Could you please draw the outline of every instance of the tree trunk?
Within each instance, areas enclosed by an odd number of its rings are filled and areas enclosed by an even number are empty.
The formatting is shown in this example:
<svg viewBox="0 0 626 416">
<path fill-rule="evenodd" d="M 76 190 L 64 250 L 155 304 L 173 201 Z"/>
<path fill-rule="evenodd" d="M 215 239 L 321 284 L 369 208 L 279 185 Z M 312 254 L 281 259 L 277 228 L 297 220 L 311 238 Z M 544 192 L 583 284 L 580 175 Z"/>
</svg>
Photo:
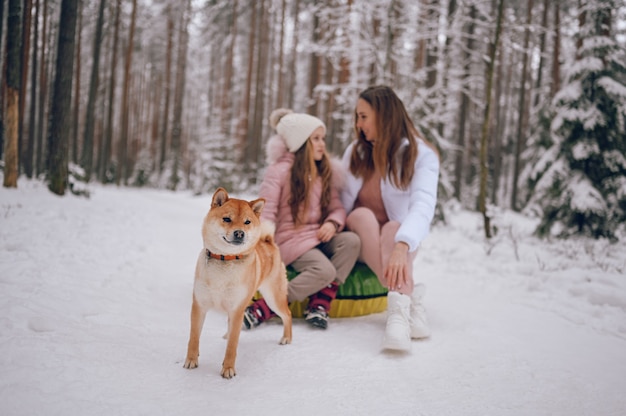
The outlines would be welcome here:
<svg viewBox="0 0 626 416">
<path fill-rule="evenodd" d="M 54 194 L 63 195 L 67 186 L 68 164 L 68 133 L 70 129 L 71 103 L 71 95 L 67 92 L 72 90 L 72 81 L 76 23 L 77 17 L 78 0 L 62 0 L 61 7 L 55 76 L 53 90 L 52 107 L 50 113 L 50 127 L 48 137 L 48 187 Z"/>
<path fill-rule="evenodd" d="M 156 74 L 153 68 L 152 79 L 152 85 L 154 85 L 153 94 L 151 98 L 151 120 L 150 135 L 151 139 L 150 143 L 151 167 L 152 171 L 158 171 L 157 167 L 159 136 L 159 127 L 161 114 L 160 109 L 162 85 L 162 78 L 161 74 Z"/>
<path fill-rule="evenodd" d="M 121 117 L 120 124 L 120 139 L 118 145 L 118 164 L 116 172 L 116 185 L 120 185 L 123 181 L 124 185 L 127 185 L 130 174 L 128 166 L 128 151 L 129 121 L 130 117 L 129 110 L 129 93 L 130 91 L 132 59 L 134 46 L 134 36 L 136 20 L 137 6 L 137 0 L 133 0 L 132 5 L 131 20 L 129 30 L 128 42 L 126 52 L 125 61 L 124 78 L 122 92 Z"/>
<path fill-rule="evenodd" d="M 368 75 L 369 81 L 369 85 L 374 85 L 378 84 L 380 76 L 379 70 L 377 64 L 376 58 L 374 58 L 371 63 L 369 67 Z M 372 22 L 372 35 L 375 40 L 380 36 L 380 32 L 381 20 L 379 17 L 373 17 Z"/>
<path fill-rule="evenodd" d="M 234 54 L 237 36 L 237 9 L 238 1 L 234 0 L 232 7 L 232 22 L 230 28 L 230 39 L 224 72 L 224 85 L 222 90 L 221 105 L 221 129 L 223 134 L 227 137 L 230 135 L 232 120 L 232 103 L 231 101 L 234 58 Z"/>
<path fill-rule="evenodd" d="M 289 109 L 294 107 L 294 93 L 296 82 L 296 65 L 298 53 L 299 37 L 299 30 L 293 30 L 291 53 L 291 58 L 289 66 L 289 81 L 287 90 L 288 98 L 287 100 Z M 300 0 L 295 0 L 293 8 L 293 22 L 294 28 L 299 28 Z"/>
<path fill-rule="evenodd" d="M 102 146 L 100 168 L 100 180 L 104 183 L 108 182 L 107 172 L 110 167 L 112 152 L 113 120 L 114 114 L 114 103 L 116 82 L 117 52 L 119 40 L 120 15 L 121 7 L 121 0 L 116 0 L 115 6 L 115 10 L 113 42 L 113 46 L 111 50 L 111 62 L 109 82 L 108 99 L 107 118 Z"/>
<path fill-rule="evenodd" d="M 286 0 L 282 0 L 281 13 L 280 25 L 280 29 L 278 59 L 278 77 L 276 91 L 275 104 L 275 108 L 283 107 L 284 97 L 284 82 L 285 78 L 284 55 L 285 22 L 286 14 L 286 8 L 287 4 Z"/>
<path fill-rule="evenodd" d="M 351 57 L 350 53 L 352 42 L 350 36 L 342 36 L 335 42 L 343 50 L 340 54 L 339 59 L 339 64 L 333 100 L 328 116 L 330 119 L 326 126 L 330 128 L 327 134 L 327 138 L 334 138 L 327 141 L 327 147 L 329 151 L 334 154 L 341 154 L 345 148 L 345 140 L 342 139 L 345 135 L 348 124 L 352 119 L 353 103 L 343 99 L 344 91 L 348 91 L 351 74 Z M 346 5 L 347 9 L 348 23 L 349 18 L 352 14 L 353 0 L 348 0 Z M 337 35 L 336 26 L 333 32 Z"/>
<path fill-rule="evenodd" d="M 21 43 L 21 25 L 22 21 L 21 12 L 21 0 L 9 0 L 8 7 L 6 59 L 5 65 L 6 69 L 5 78 L 6 86 L 5 121 L 4 119 L 6 136 L 4 138 L 4 175 L 3 186 L 9 188 L 16 188 L 18 175 L 19 165 L 18 159 L 19 109 L 20 83 L 20 69 L 21 61 L 20 57 Z"/>
<path fill-rule="evenodd" d="M 74 113 L 72 119 L 72 145 L 71 147 L 72 151 L 70 160 L 75 163 L 78 161 L 78 148 L 79 144 L 78 141 L 79 131 L 80 97 L 81 67 L 82 29 L 82 1 L 79 0 L 78 5 L 76 51 L 75 65 L 74 96 L 74 106 L 73 104 Z"/>
<path fill-rule="evenodd" d="M 546 35 L 548 29 L 547 24 L 548 12 L 549 4 L 549 0 L 544 0 L 542 18 L 542 22 L 540 38 L 539 63 L 537 71 L 537 75 L 535 85 L 535 91 L 534 108 L 538 105 L 540 100 L 542 96 L 541 91 L 542 85 L 542 79 L 545 56 L 544 58 L 545 53 Z"/>
<path fill-rule="evenodd" d="M 83 147 L 81 159 L 81 164 L 85 172 L 86 181 L 90 180 L 93 167 L 94 141 L 95 107 L 99 82 L 99 72 L 100 56 L 104 18 L 104 12 L 105 0 L 100 0 L 93 47 L 93 63 L 91 73 L 88 97 L 85 120 Z"/>
<path fill-rule="evenodd" d="M 321 60 L 319 56 L 316 52 L 312 52 L 310 56 L 309 83 L 308 88 L 308 102 L 310 103 L 307 107 L 307 112 L 314 115 L 317 114 L 317 107 L 318 101 L 315 95 L 315 88 L 320 83 L 321 77 Z M 319 14 L 315 12 L 313 18 L 311 42 L 314 45 L 318 45 L 320 38 L 319 34 L 320 30 L 320 23 Z"/>
<path fill-rule="evenodd" d="M 494 42 L 490 47 L 487 73 L 486 100 L 482 130 L 480 153 L 480 180 L 479 203 L 479 209 L 483 216 L 485 237 L 490 239 L 491 235 L 490 217 L 487 211 L 487 189 L 488 171 L 487 160 L 489 144 L 489 130 L 492 95 L 492 85 L 497 52 L 501 30 L 504 5 L 504 0 L 499 0 L 498 7 L 496 29 Z"/>
<path fill-rule="evenodd" d="M 505 96 L 505 91 L 502 86 L 504 76 L 503 73 L 506 61 L 505 58 L 507 56 L 503 47 L 499 54 L 495 86 L 495 90 L 492 123 L 490 123 L 490 137 L 494 137 L 492 161 L 493 159 L 491 198 L 494 205 L 498 205 L 499 193 L 503 162 L 503 148 L 502 144 L 504 139 L 502 130 L 503 124 L 501 97 Z"/>
<path fill-rule="evenodd" d="M 256 44 L 255 40 L 258 38 L 255 36 L 256 30 L 256 1 L 250 11 L 251 17 L 250 29 L 248 43 L 247 69 L 246 82 L 239 117 L 237 132 L 237 141 L 240 153 L 240 158 L 239 162 L 245 165 L 249 162 L 247 158 L 248 151 L 247 148 L 247 139 L 249 122 L 250 106 L 252 90 L 252 83 L 254 63 L 254 53 Z"/>
<path fill-rule="evenodd" d="M 260 6 L 259 17 L 260 19 L 258 27 L 259 33 L 259 43 L 257 49 L 257 58 L 255 86 L 255 93 L 253 127 L 248 134 L 249 155 L 248 159 L 254 172 L 256 172 L 262 160 L 263 152 L 261 146 L 262 141 L 263 121 L 265 113 L 264 104 L 268 57 L 269 53 L 269 32 L 267 29 L 269 26 L 268 21 L 269 17 L 268 10 L 266 6 L 266 0 L 260 0 Z M 256 184 L 256 175 L 253 173 L 250 178 L 252 184 Z"/>
<path fill-rule="evenodd" d="M 442 86 L 440 91 L 440 95 L 443 96 L 448 93 L 448 81 L 450 70 L 451 60 L 449 52 L 452 41 L 454 35 L 451 29 L 453 21 L 457 8 L 457 0 L 449 0 L 448 5 L 446 35 L 446 40 L 443 53 L 444 61 L 444 66 L 441 78 L 442 78 Z M 445 127 L 444 120 L 441 120 L 437 126 L 438 135 L 443 136 Z M 442 113 L 447 113 L 448 104 L 448 100 L 442 100 L 443 105 L 441 109 Z"/>
<path fill-rule="evenodd" d="M 47 118 L 46 105 L 48 90 L 49 51 L 47 34 L 48 12 L 48 0 L 43 0 L 42 37 L 41 46 L 39 84 L 38 119 L 36 137 L 35 161 L 36 175 L 38 176 L 45 171 L 44 160 L 44 135 Z"/>
<path fill-rule="evenodd" d="M 165 162 L 167 154 L 167 146 L 169 131 L 169 115 L 171 83 L 171 68 L 173 52 L 174 21 L 172 8 L 168 6 L 166 10 L 167 18 L 167 39 L 165 77 L 164 94 L 165 92 L 164 102 L 164 106 L 162 118 L 160 148 L 159 175 L 162 175 L 165 166 Z"/>
<path fill-rule="evenodd" d="M 417 46 L 415 50 L 414 63 L 414 70 L 417 72 L 423 68 L 425 64 L 426 47 L 426 39 L 422 38 L 417 41 Z M 419 12 L 418 23 L 419 27 L 425 27 L 427 23 L 428 0 L 419 0 Z"/>
<path fill-rule="evenodd" d="M 437 79 L 437 52 L 439 40 L 438 41 L 437 36 L 434 35 L 429 37 L 426 55 L 426 69 L 427 71 L 426 88 L 429 89 L 434 87 Z M 427 27 L 433 32 L 436 33 L 432 28 L 439 19 L 439 0 L 431 0 L 429 5 L 428 18 L 429 23 Z"/>
<path fill-rule="evenodd" d="M 4 27 L 5 13 L 4 15 L 5 7 L 5 1 L 3 1 L 0 6 L 0 160 L 4 159 L 3 158 L 4 146 L 4 115 L 2 109 L 4 109 L 5 83 L 4 63 L 5 59 L 4 50 L 4 42 L 1 40 L 4 39 Z"/>
<path fill-rule="evenodd" d="M 29 123 L 28 134 L 24 151 L 24 160 L 23 165 L 25 174 L 29 179 L 33 177 L 34 150 L 35 146 L 37 107 L 37 79 L 38 57 L 38 35 L 40 8 L 40 0 L 36 0 L 35 9 L 35 14 L 33 30 L 32 66 L 31 75 L 30 105 L 29 112 Z"/>
<path fill-rule="evenodd" d="M 182 117 L 186 77 L 185 76 L 187 56 L 188 38 L 188 24 L 190 19 L 191 9 L 191 0 L 187 0 L 187 4 L 181 16 L 178 41 L 178 53 L 174 99 L 172 132 L 171 145 L 171 152 L 173 156 L 173 162 L 172 175 L 170 179 L 168 189 L 175 190 L 181 179 L 179 172 L 181 153 Z"/>
<path fill-rule="evenodd" d="M 26 151 L 28 145 L 25 140 L 24 129 L 24 123 L 26 99 L 26 95 L 28 88 L 29 59 L 30 55 L 30 40 L 32 13 L 32 0 L 24 0 L 23 5 L 22 43 L 21 56 L 21 72 L 19 98 L 18 150 L 22 167 L 26 164 Z M 31 169 L 31 177 L 32 175 L 32 167 Z"/>
<path fill-rule="evenodd" d="M 399 26 L 398 22 L 400 5 L 396 3 L 396 0 L 392 0 L 388 2 L 387 19 L 387 30 L 385 54 L 385 58 L 383 66 L 383 81 L 385 85 L 390 85 L 394 87 L 397 87 L 394 82 L 397 78 L 397 59 L 393 52 L 396 50 L 396 41 L 399 36 Z"/>
<path fill-rule="evenodd" d="M 560 88 L 560 49 L 561 45 L 560 26 L 560 2 L 554 2 L 554 44 L 553 48 L 552 71 L 552 79 L 550 95 L 550 99 L 552 99 Z"/>
<path fill-rule="evenodd" d="M 476 9 L 474 6 L 470 6 L 469 24 L 467 34 L 467 45 L 464 60 L 465 63 L 463 75 L 461 105 L 459 108 L 458 127 L 458 137 L 457 142 L 458 148 L 455 160 L 455 169 L 454 196 L 458 201 L 462 202 L 462 181 L 465 169 L 464 162 L 466 154 L 465 135 L 467 114 L 469 105 L 469 98 L 466 92 L 471 69 L 471 56 L 474 46 L 474 36 Z"/>
<path fill-rule="evenodd" d="M 521 167 L 521 155 L 524 149 L 525 142 L 524 127 L 525 120 L 526 96 L 527 71 L 529 52 L 528 54 L 530 31 L 530 25 L 532 21 L 532 16 L 533 0 L 528 0 L 527 7 L 527 24 L 525 32 L 523 51 L 523 57 L 522 74 L 520 86 L 520 93 L 518 107 L 519 113 L 517 131 L 516 135 L 517 139 L 515 153 L 515 157 L 512 188 L 511 207 L 514 211 L 520 211 L 517 205 L 518 195 L 518 184 Z"/>
</svg>

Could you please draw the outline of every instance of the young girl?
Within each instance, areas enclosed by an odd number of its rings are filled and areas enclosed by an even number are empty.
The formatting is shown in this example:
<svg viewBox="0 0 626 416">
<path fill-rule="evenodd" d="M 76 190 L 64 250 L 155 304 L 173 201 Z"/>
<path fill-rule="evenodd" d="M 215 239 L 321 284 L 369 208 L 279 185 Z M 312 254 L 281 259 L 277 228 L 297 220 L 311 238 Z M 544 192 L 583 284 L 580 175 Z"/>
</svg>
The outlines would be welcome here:
<svg viewBox="0 0 626 416">
<path fill-rule="evenodd" d="M 342 193 L 342 200 L 347 211 L 347 227 L 361 237 L 362 244 L 360 258 L 375 272 L 382 284 L 388 288 L 388 313 L 383 348 L 409 351 L 411 338 L 425 338 L 430 334 L 421 300 L 424 290 L 423 284 L 413 284 L 413 263 L 419 244 L 428 233 L 435 209 L 439 170 L 439 156 L 434 146 L 421 137 L 410 119 L 402 102 L 390 87 L 376 86 L 366 89 L 359 96 L 355 111 L 355 124 L 356 140 L 349 145 L 344 154 L 343 163 L 348 173 L 346 183 Z"/>
<path fill-rule="evenodd" d="M 334 168 L 325 147 L 326 128 L 323 122 L 316 117 L 286 109 L 276 109 L 270 116 L 270 123 L 277 133 L 267 143 L 268 165 L 260 190 L 259 196 L 267 200 L 261 215 L 262 219 L 271 221 L 276 225 L 275 240 L 280 250 L 283 262 L 300 273 L 288 284 L 288 301 L 302 301 L 309 298 L 304 320 L 313 326 L 325 329 L 328 324 L 328 312 L 340 284 L 344 282 L 356 262 L 360 249 L 360 239 L 354 232 L 343 232 L 346 213 L 339 196 L 340 167 Z M 274 315 L 261 298 L 247 308 L 244 318 L 245 327 L 249 329 L 258 325 Z"/>
</svg>

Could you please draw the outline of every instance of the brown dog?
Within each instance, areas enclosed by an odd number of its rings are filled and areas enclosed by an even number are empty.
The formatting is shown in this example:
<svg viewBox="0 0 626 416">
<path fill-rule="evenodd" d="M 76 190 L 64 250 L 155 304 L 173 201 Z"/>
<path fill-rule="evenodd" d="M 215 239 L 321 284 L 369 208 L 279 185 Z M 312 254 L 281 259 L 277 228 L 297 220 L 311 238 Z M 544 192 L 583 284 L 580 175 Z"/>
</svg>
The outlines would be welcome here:
<svg viewBox="0 0 626 416">
<path fill-rule="evenodd" d="M 283 320 L 284 332 L 279 344 L 290 344 L 292 339 L 292 319 L 287 300 L 287 283 L 285 267 L 281 260 L 279 250 L 273 239 L 273 227 L 270 223 L 260 222 L 260 215 L 265 203 L 264 199 L 257 199 L 250 202 L 229 197 L 225 189 L 219 187 L 213 196 L 211 208 L 203 221 L 202 234 L 204 247 L 200 253 L 196 266 L 191 315 L 191 326 L 187 355 L 184 366 L 189 369 L 198 367 L 199 340 L 206 314 L 209 309 L 221 310 L 228 314 L 227 345 L 221 373 L 224 378 L 231 378 L 236 375 L 235 362 L 239 338 L 245 309 L 258 289 L 269 306 Z"/>
</svg>

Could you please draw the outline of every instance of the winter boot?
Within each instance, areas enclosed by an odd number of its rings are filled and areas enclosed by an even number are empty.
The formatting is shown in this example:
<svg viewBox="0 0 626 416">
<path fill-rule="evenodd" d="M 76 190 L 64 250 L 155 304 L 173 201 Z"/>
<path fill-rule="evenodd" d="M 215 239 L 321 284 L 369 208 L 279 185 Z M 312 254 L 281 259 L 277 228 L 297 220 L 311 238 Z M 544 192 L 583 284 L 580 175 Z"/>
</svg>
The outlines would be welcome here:
<svg viewBox="0 0 626 416">
<path fill-rule="evenodd" d="M 250 329 L 259 326 L 263 322 L 277 315 L 271 310 L 263 298 L 262 298 L 255 301 L 249 306 L 245 309 L 243 323 L 245 329 Z"/>
<path fill-rule="evenodd" d="M 425 288 L 424 284 L 420 283 L 415 285 L 415 287 L 411 297 L 410 320 L 411 338 L 416 339 L 428 338 L 431 332 L 428 323 L 425 310 L 422 304 L 422 300 L 425 292 Z"/>
<path fill-rule="evenodd" d="M 315 327 L 323 329 L 326 329 L 328 325 L 328 313 L 330 312 L 331 302 L 335 299 L 339 285 L 335 282 L 333 282 L 309 297 L 308 307 L 305 313 L 305 321 Z"/>
<path fill-rule="evenodd" d="M 407 295 L 402 294 L 398 292 L 393 291 L 388 293 L 387 298 L 388 305 L 387 308 L 387 320 L 384 339 L 382 344 L 383 349 L 406 351 L 410 351 L 411 342 L 409 318 L 411 301 L 411 298 Z"/>
</svg>

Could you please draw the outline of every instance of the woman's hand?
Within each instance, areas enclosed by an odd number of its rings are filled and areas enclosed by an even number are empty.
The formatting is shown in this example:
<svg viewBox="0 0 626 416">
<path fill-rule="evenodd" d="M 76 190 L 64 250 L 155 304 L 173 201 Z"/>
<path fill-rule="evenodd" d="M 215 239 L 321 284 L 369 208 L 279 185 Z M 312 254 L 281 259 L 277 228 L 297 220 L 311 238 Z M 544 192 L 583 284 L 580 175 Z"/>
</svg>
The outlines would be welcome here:
<svg viewBox="0 0 626 416">
<path fill-rule="evenodd" d="M 386 268 L 384 272 L 384 278 L 388 285 L 388 290 L 399 291 L 404 287 L 409 286 L 408 277 L 407 258 L 408 248 L 409 248 L 407 244 L 403 242 L 397 242 L 392 251 Z"/>
<path fill-rule="evenodd" d="M 335 235 L 337 231 L 337 226 L 334 222 L 330 221 L 325 221 L 320 227 L 317 232 L 317 237 L 321 242 L 327 242 L 331 240 Z"/>
</svg>

